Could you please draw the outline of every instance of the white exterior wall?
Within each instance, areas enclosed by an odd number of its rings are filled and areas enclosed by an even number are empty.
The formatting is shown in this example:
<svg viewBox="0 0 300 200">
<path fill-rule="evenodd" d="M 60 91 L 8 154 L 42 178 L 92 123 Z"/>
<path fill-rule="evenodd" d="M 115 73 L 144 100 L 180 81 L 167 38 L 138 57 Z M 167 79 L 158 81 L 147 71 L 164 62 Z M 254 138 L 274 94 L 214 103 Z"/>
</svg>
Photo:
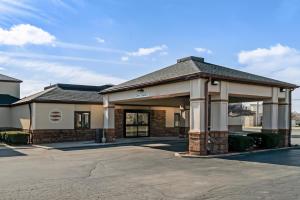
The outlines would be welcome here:
<svg viewBox="0 0 300 200">
<path fill-rule="evenodd" d="M 11 127 L 11 108 L 9 107 L 0 107 L 0 128 L 7 128 Z"/>
<path fill-rule="evenodd" d="M 26 105 L 21 105 L 12 107 L 11 110 L 11 127 L 14 128 L 27 129 L 27 131 L 30 127 L 30 115 L 29 104 L 24 104 Z"/>
<path fill-rule="evenodd" d="M 139 92 L 135 89 L 127 91 L 113 93 L 111 94 L 105 95 L 108 99 L 109 103 L 122 102 L 122 101 L 127 102 L 131 100 L 140 100 L 154 98 L 152 97 L 159 98 L 170 97 L 175 96 L 188 95 L 190 92 L 190 81 L 184 81 L 180 82 L 167 84 L 164 84 L 156 86 L 146 87 L 144 88 L 142 87 L 144 91 L 143 92 Z"/>
<path fill-rule="evenodd" d="M 0 94 L 5 94 L 13 96 L 13 97 L 20 98 L 20 83 L 12 82 L 0 82 Z"/>
<path fill-rule="evenodd" d="M 68 104 L 46 103 L 34 103 L 33 110 L 34 110 L 33 119 L 33 129 L 74 129 L 74 112 L 77 111 L 90 111 L 91 113 L 91 129 L 99 128 L 103 128 L 103 109 L 102 105 L 90 105 Z M 49 113 L 53 111 L 59 111 L 62 113 L 62 117 L 60 121 L 56 122 L 54 122 L 50 121 L 49 117 Z"/>
</svg>

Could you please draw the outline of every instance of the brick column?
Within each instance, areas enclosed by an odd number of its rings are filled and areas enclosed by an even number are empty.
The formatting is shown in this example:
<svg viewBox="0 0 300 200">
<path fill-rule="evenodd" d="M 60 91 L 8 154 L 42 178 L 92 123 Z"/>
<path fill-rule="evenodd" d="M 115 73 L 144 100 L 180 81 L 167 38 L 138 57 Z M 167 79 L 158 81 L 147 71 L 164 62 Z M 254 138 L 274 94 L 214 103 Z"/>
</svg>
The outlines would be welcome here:
<svg viewBox="0 0 300 200">
<path fill-rule="evenodd" d="M 278 88 L 273 88 L 272 91 L 272 98 L 268 99 L 263 102 L 263 115 L 262 132 L 271 133 L 278 133 Z"/>
<path fill-rule="evenodd" d="M 278 108 L 278 124 L 279 134 L 281 135 L 282 139 L 281 143 L 280 144 L 281 147 L 288 147 L 289 145 L 290 130 L 289 129 L 290 122 L 289 99 L 289 91 L 287 90 L 283 92 L 285 92 L 285 98 L 283 99 L 279 99 Z"/>
<path fill-rule="evenodd" d="M 222 81 L 220 86 L 220 94 L 211 96 L 211 108 L 210 117 L 211 115 L 210 122 L 210 129 L 208 143 L 208 148 L 211 154 L 217 154 L 228 153 L 228 102 L 227 83 Z"/>
<path fill-rule="evenodd" d="M 105 138 L 105 140 L 103 136 L 103 138 L 105 141 L 106 142 L 111 142 L 115 141 L 116 137 L 115 128 L 115 109 L 114 105 L 109 102 L 108 100 L 108 96 L 104 96 L 103 99 L 104 119 L 103 117 L 104 122 L 104 126 L 103 129 Z"/>
<path fill-rule="evenodd" d="M 205 80 L 203 79 L 194 79 L 196 80 L 191 80 L 190 102 L 190 120 L 189 141 L 189 154 L 198 155 L 206 155 L 207 153 L 207 135 L 205 134 L 205 130 L 204 126 L 205 122 L 205 110 L 204 112 L 205 107 L 204 88 L 204 84 Z"/>
</svg>

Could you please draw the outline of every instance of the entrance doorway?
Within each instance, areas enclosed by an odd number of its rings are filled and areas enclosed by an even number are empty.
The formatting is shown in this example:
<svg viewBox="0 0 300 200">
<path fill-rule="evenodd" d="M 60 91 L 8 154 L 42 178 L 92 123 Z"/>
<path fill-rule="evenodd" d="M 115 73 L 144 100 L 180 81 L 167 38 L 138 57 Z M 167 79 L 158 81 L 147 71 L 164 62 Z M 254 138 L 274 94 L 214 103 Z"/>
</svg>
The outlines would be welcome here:
<svg viewBox="0 0 300 200">
<path fill-rule="evenodd" d="M 127 137 L 146 137 L 150 135 L 149 132 L 149 127 L 150 115 L 148 111 L 134 110 L 129 110 L 125 111 L 125 131 L 124 136 Z"/>
</svg>

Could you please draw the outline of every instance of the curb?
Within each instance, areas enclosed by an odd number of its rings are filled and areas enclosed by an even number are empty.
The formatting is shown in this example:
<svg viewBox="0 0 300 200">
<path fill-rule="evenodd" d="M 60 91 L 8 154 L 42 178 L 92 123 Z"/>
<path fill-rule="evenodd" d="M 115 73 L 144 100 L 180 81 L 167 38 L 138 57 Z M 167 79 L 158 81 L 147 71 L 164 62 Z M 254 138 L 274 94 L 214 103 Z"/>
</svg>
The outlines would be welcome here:
<svg viewBox="0 0 300 200">
<path fill-rule="evenodd" d="M 128 142 L 110 143 L 95 143 L 78 146 L 59 147 L 48 147 L 40 145 L 31 145 L 36 148 L 41 148 L 46 150 L 61 149 L 61 150 L 66 149 L 71 149 L 78 148 L 78 149 L 82 148 L 95 147 L 99 147 L 113 146 L 124 145 L 128 145 L 133 144 L 131 145 L 140 144 L 146 143 L 145 144 L 153 142 L 177 142 L 179 143 L 184 142 L 186 141 L 176 140 L 153 140 L 149 141 L 142 141 Z"/>
<path fill-rule="evenodd" d="M 243 152 L 231 153 L 215 155 L 202 155 L 204 156 L 198 155 L 191 155 L 185 152 L 175 153 L 174 154 L 175 157 L 190 158 L 220 158 L 233 156 L 246 155 L 258 153 L 267 152 L 283 150 L 292 149 L 299 149 L 299 146 L 295 146 L 291 147 L 287 147 L 272 149 L 254 150 L 255 151 Z"/>
</svg>

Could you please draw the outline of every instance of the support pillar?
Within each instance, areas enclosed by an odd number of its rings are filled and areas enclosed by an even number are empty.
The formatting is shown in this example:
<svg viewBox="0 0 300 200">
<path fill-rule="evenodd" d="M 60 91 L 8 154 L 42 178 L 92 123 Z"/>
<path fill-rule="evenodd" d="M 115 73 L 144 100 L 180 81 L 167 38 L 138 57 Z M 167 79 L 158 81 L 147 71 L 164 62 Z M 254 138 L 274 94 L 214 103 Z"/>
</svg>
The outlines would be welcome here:
<svg viewBox="0 0 300 200">
<path fill-rule="evenodd" d="M 282 147 L 287 147 L 289 146 L 290 130 L 290 111 L 289 90 L 286 90 L 285 93 L 285 98 L 283 99 L 279 99 L 278 108 L 278 127 L 279 131 L 278 131 L 281 136 L 282 139 L 280 145 Z"/>
<path fill-rule="evenodd" d="M 278 88 L 273 88 L 272 92 L 273 94 L 272 98 L 268 99 L 263 102 L 263 115 L 262 132 L 271 133 L 278 133 Z"/>
<path fill-rule="evenodd" d="M 108 96 L 104 96 L 103 99 L 104 119 L 103 117 L 104 122 L 103 127 L 103 135 L 102 142 L 111 142 L 115 141 L 116 137 L 115 130 L 115 106 L 108 101 Z"/>
<path fill-rule="evenodd" d="M 211 96 L 211 100 L 210 129 L 208 143 L 208 148 L 211 154 L 218 154 L 227 153 L 228 151 L 228 99 L 227 86 L 226 82 L 221 82 L 220 93 L 221 94 L 217 95 Z"/>
<path fill-rule="evenodd" d="M 190 120 L 189 141 L 189 154 L 196 155 L 206 155 L 207 153 L 207 136 L 205 132 L 205 98 L 204 91 L 205 79 L 194 79 L 196 80 L 191 80 L 190 103 Z"/>
</svg>

